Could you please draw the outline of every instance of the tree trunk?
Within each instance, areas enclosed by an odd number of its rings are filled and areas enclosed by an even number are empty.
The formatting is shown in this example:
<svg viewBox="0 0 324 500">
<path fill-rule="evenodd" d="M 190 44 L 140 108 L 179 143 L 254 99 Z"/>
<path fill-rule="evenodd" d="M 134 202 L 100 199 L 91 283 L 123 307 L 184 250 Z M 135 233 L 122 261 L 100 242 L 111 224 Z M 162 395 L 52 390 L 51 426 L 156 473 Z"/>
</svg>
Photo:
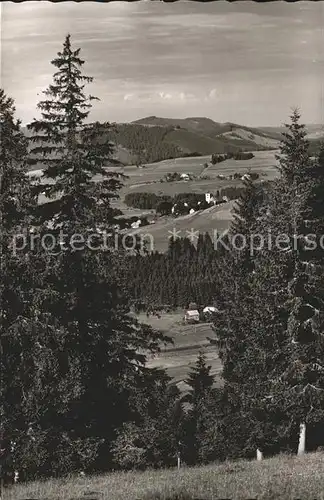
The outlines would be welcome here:
<svg viewBox="0 0 324 500">
<path fill-rule="evenodd" d="M 257 449 L 256 453 L 257 459 L 257 461 L 261 461 L 263 458 L 263 452 L 261 450 Z"/>
<path fill-rule="evenodd" d="M 297 455 L 300 456 L 304 454 L 305 453 L 306 435 L 306 425 L 307 424 L 303 423 L 299 425 L 301 426 L 300 427 L 299 439 L 298 450 Z"/>
</svg>

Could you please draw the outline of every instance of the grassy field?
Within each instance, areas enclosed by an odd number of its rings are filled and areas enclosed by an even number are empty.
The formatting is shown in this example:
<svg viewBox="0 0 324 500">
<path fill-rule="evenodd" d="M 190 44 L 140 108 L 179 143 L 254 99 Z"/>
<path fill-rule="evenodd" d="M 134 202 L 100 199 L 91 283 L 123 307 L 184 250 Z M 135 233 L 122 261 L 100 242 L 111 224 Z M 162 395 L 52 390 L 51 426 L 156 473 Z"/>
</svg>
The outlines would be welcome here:
<svg viewBox="0 0 324 500">
<path fill-rule="evenodd" d="M 248 169 L 259 174 L 261 179 L 268 180 L 274 179 L 278 174 L 276 167 L 275 151 L 256 151 L 253 159 L 246 161 L 227 160 L 217 165 L 210 165 L 205 169 L 204 164 L 210 162 L 210 156 L 185 158 L 180 158 L 162 161 L 158 163 L 148 164 L 145 168 L 140 169 L 135 166 L 128 166 L 122 169 L 123 173 L 127 176 L 120 194 L 120 199 L 114 203 L 115 207 L 120 209 L 128 216 L 133 216 L 150 215 L 155 212 L 151 210 L 139 210 L 128 207 L 124 204 L 125 195 L 131 192 L 150 192 L 159 195 L 165 195 L 174 196 L 179 193 L 186 193 L 190 192 L 203 193 L 209 192 L 213 193 L 217 190 L 224 187 L 241 185 L 242 181 L 239 179 L 231 180 L 216 177 L 220 174 L 228 176 L 237 172 L 245 173 Z M 208 179 L 196 179 L 191 181 L 159 182 L 165 175 L 172 172 L 185 173 L 190 173 L 197 177 L 201 175 L 206 176 Z M 210 218 L 207 211 L 203 215 L 203 219 L 206 215 L 207 224 L 203 223 L 201 213 L 196 221 L 198 230 L 201 225 L 203 230 L 209 230 L 210 226 L 208 222 Z M 173 219 L 165 218 L 160 222 L 167 227 L 170 221 L 173 227 Z M 166 233 L 170 228 L 166 227 Z M 182 225 L 181 219 L 179 222 Z"/>
<path fill-rule="evenodd" d="M 199 193 L 199 180 L 189 182 L 183 181 L 175 183 L 160 183 L 159 181 L 168 173 L 176 172 L 180 173 L 189 173 L 195 176 L 205 175 L 209 177 L 214 181 L 218 181 L 217 174 L 229 175 L 239 171 L 243 173 L 249 168 L 253 171 L 258 173 L 268 180 L 273 179 L 278 173 L 276 169 L 277 162 L 275 158 L 276 151 L 254 151 L 254 158 L 250 160 L 241 160 L 241 161 L 230 159 L 216 165 L 210 165 L 211 156 L 180 158 L 170 160 L 166 160 L 156 163 L 148 164 L 142 169 L 135 166 L 127 166 L 123 168 L 123 173 L 129 177 L 125 182 L 125 189 L 140 190 L 145 191 L 148 185 L 152 183 L 158 184 L 155 189 L 160 190 L 168 189 L 168 185 L 174 184 L 186 186 L 193 190 L 197 186 Z M 218 189 L 218 186 L 223 184 L 215 184 L 212 189 Z M 209 168 L 204 168 L 204 163 L 209 163 Z M 206 181 L 205 185 L 209 185 Z"/>
<path fill-rule="evenodd" d="M 179 193 L 190 192 L 202 193 L 213 192 L 223 187 L 241 185 L 241 179 L 236 180 L 220 179 L 216 176 L 220 174 L 228 176 L 237 172 L 245 173 L 249 169 L 259 174 L 262 179 L 267 180 L 273 179 L 277 174 L 276 166 L 275 151 L 255 151 L 253 159 L 246 161 L 227 160 L 217 165 L 210 165 L 205 169 L 204 164 L 210 162 L 210 155 L 201 157 L 175 158 L 177 159 L 167 160 L 156 163 L 148 164 L 142 169 L 132 166 L 127 166 L 123 168 L 114 168 L 114 170 L 122 172 L 128 177 L 124 180 L 124 185 L 120 192 L 120 199 L 114 203 L 115 207 L 120 209 L 124 212 L 126 216 L 134 216 L 149 215 L 155 212 L 151 210 L 139 210 L 128 207 L 124 204 L 125 195 L 130 192 L 153 192 L 160 195 L 167 195 L 174 196 Z M 184 173 L 190 173 L 195 176 L 206 175 L 209 179 L 197 179 L 190 181 L 165 182 L 161 183 L 160 180 L 168 173 L 173 172 Z M 41 170 L 30 172 L 30 175 L 40 175 Z M 39 199 L 41 203 L 47 200 L 42 194 Z M 208 214 L 204 213 L 208 218 Z"/>
<path fill-rule="evenodd" d="M 227 230 L 232 219 L 232 209 L 235 202 L 231 201 L 217 206 L 212 207 L 206 210 L 175 218 L 171 217 L 160 217 L 155 223 L 136 230 L 130 231 L 130 234 L 136 234 L 140 235 L 143 242 L 147 242 L 149 251 L 159 251 L 163 252 L 167 250 L 170 238 L 174 229 L 177 231 L 177 237 L 190 237 L 194 244 L 197 242 L 198 232 L 203 233 L 209 232 L 216 244 L 215 234 L 220 234 Z M 191 230 L 194 231 L 191 238 Z"/>
<path fill-rule="evenodd" d="M 161 470 L 157 471 L 114 473 L 103 475 L 66 480 L 60 479 L 15 486 L 7 492 L 3 500 L 20 500 L 25 499 L 52 500 L 197 500 L 235 499 L 282 500 L 324 500 L 324 482 L 323 465 L 324 457 L 322 453 L 312 453 L 303 457 L 291 456 L 279 456 L 259 462 L 255 461 L 242 461 L 225 463 L 220 465 L 214 464 L 203 467 Z"/>
<path fill-rule="evenodd" d="M 201 351 L 206 355 L 207 361 L 211 368 L 211 372 L 215 377 L 216 386 L 220 384 L 220 379 L 221 363 L 218 357 L 215 346 L 211 345 L 206 337 L 214 337 L 214 333 L 209 323 L 200 323 L 196 325 L 184 325 L 182 322 L 183 313 L 162 314 L 160 319 L 151 315 L 148 319 L 145 314 L 140 314 L 138 318 L 142 322 L 149 324 L 154 328 L 163 332 L 167 335 L 173 338 L 174 345 L 169 345 L 157 356 L 149 360 L 148 367 L 159 367 L 164 368 L 178 386 L 180 390 L 184 391 L 188 388 L 184 381 L 187 377 L 190 369 L 195 363 L 197 359 L 198 352 Z"/>
</svg>

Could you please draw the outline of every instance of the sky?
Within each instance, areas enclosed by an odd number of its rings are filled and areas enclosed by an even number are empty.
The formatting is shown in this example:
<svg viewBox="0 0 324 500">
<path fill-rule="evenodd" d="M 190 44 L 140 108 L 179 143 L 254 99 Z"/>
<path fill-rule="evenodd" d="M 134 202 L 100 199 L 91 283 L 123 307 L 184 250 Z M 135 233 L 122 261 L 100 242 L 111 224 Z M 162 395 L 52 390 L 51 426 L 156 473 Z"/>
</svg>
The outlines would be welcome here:
<svg viewBox="0 0 324 500">
<path fill-rule="evenodd" d="M 208 3 L 184 2 L 169 3 L 144 1 L 138 2 L 87 2 L 79 3 L 71 2 L 53 3 L 44 1 L 19 3 L 1 2 L 1 87 L 15 99 L 17 114 L 24 124 L 39 116 L 36 105 L 52 78 L 55 68 L 50 62 L 61 48 L 65 37 L 70 32 L 73 48 L 81 48 L 81 57 L 85 60 L 84 73 L 95 78 L 87 90 L 101 99 L 95 103 L 90 118 L 96 121 L 127 122 L 151 115 L 174 118 L 205 116 L 219 122 L 231 122 L 253 126 L 278 126 L 288 121 L 292 107 L 300 107 L 303 123 L 324 123 L 324 2 L 275 2 L 262 4 L 247 1 L 230 3 L 222 1 Z"/>
</svg>

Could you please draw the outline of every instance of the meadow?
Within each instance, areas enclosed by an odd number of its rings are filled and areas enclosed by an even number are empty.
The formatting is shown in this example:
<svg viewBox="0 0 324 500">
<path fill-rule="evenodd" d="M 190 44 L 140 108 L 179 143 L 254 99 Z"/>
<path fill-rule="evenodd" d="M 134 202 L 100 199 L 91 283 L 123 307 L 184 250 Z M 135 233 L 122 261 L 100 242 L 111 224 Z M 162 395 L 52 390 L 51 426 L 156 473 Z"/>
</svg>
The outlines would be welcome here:
<svg viewBox="0 0 324 500">
<path fill-rule="evenodd" d="M 276 151 L 254 151 L 255 158 L 239 161 L 231 159 L 215 165 L 210 164 L 211 156 L 177 158 L 145 165 L 145 168 L 137 168 L 136 166 L 110 167 L 110 169 L 125 174 L 124 185 L 119 194 L 120 198 L 111 204 L 116 208 L 122 210 L 127 217 L 147 215 L 154 215 L 154 210 L 140 210 L 125 206 L 124 199 L 129 192 L 151 192 L 160 195 L 174 196 L 179 193 L 193 192 L 198 193 L 214 192 L 218 189 L 231 186 L 241 185 L 242 181 L 238 179 L 219 179 L 218 175 L 230 176 L 237 172 L 244 174 L 248 169 L 259 174 L 261 180 L 273 180 L 278 174 L 276 167 L 277 162 L 275 157 Z M 214 228 L 210 226 L 210 214 L 206 210 L 203 215 L 192 219 L 195 223 L 194 229 L 204 232 Z M 165 175 L 174 172 L 192 174 L 196 179 L 189 181 L 159 182 Z M 163 225 L 165 229 L 164 233 L 168 232 L 170 226 L 175 227 L 184 225 L 192 220 L 178 220 L 175 226 L 172 218 L 160 218 L 159 227 Z M 30 171 L 29 175 L 40 176 L 41 170 Z M 40 194 L 40 204 L 48 200 Z M 229 224 L 220 224 L 220 229 L 226 228 Z M 155 229 L 153 233 L 159 233 L 160 229 Z M 157 248 L 166 247 L 158 243 Z M 208 167 L 203 166 L 208 162 Z M 206 216 L 206 222 L 202 221 Z M 161 239 L 157 235 L 157 240 Z M 225 206 L 222 210 L 226 211 Z"/>
<path fill-rule="evenodd" d="M 237 172 L 244 174 L 248 169 L 259 174 L 260 179 L 273 180 L 278 174 L 276 167 L 277 162 L 275 157 L 276 151 L 254 151 L 254 159 L 238 161 L 231 159 L 215 165 L 210 165 L 210 156 L 183 158 L 178 158 L 147 165 L 142 169 L 135 166 L 128 166 L 121 169 L 126 177 L 119 200 L 112 203 L 115 207 L 121 209 L 126 216 L 154 216 L 154 210 L 141 210 L 125 206 L 124 199 L 127 193 L 134 192 L 148 192 L 160 195 L 174 196 L 179 193 L 204 193 L 209 192 L 213 193 L 222 188 L 241 185 L 241 179 L 219 179 L 217 175 L 223 175 L 227 177 Z M 178 228 L 185 230 L 192 227 L 196 230 L 202 232 L 211 231 L 215 229 L 222 231 L 227 228 L 231 219 L 230 209 L 233 205 L 227 206 L 223 205 L 220 211 L 214 210 L 175 219 L 168 217 L 159 218 L 156 228 L 150 227 L 150 234 L 154 235 L 157 250 L 164 251 L 167 245 L 167 241 L 165 237 L 170 229 Z M 188 181 L 159 182 L 165 175 L 172 172 L 188 173 L 198 177 L 194 180 Z M 208 163 L 208 168 L 204 167 L 204 163 Z M 215 221 L 216 227 L 212 226 Z M 145 231 L 144 227 L 141 232 Z"/>
<path fill-rule="evenodd" d="M 210 164 L 211 156 L 180 158 L 172 159 L 145 165 L 145 168 L 138 168 L 135 166 L 127 166 L 122 169 L 123 173 L 128 177 L 125 181 L 124 190 L 146 191 L 148 186 L 153 184 L 155 188 L 150 187 L 154 192 L 163 191 L 164 194 L 170 194 L 168 192 L 170 185 L 175 184 L 179 190 L 182 185 L 187 189 L 197 192 L 206 192 L 206 186 L 209 190 L 218 188 L 223 186 L 225 181 L 227 186 L 229 182 L 216 178 L 220 174 L 227 176 L 236 172 L 245 172 L 250 168 L 252 172 L 256 172 L 266 180 L 272 180 L 278 173 L 276 169 L 277 162 L 275 156 L 278 151 L 253 151 L 254 157 L 250 160 L 239 160 L 229 159 L 215 165 Z M 187 173 L 197 176 L 205 175 L 210 178 L 206 180 L 200 179 L 196 179 L 192 181 L 180 181 L 172 183 L 160 183 L 160 179 L 168 173 L 172 172 Z M 207 162 L 209 166 L 205 168 Z"/>
<path fill-rule="evenodd" d="M 143 472 L 114 472 L 100 476 L 78 477 L 67 479 L 53 479 L 48 481 L 17 485 L 7 491 L 4 500 L 23 500 L 27 499 L 44 500 L 181 500 L 251 499 L 266 500 L 324 500 L 323 453 L 317 452 L 308 454 L 302 457 L 282 455 L 260 461 L 248 461 L 226 462 L 222 464 L 211 464 L 207 466 L 190 468 L 173 468 L 154 471 L 150 470 Z"/>
<path fill-rule="evenodd" d="M 205 210 L 174 218 L 166 216 L 158 218 L 155 223 L 135 230 L 131 230 L 128 234 L 136 234 L 140 235 L 141 241 L 147 244 L 148 250 L 164 252 L 168 249 L 169 241 L 172 235 L 173 231 L 177 231 L 176 237 L 190 237 L 193 244 L 197 244 L 198 234 L 209 232 L 215 244 L 217 243 L 217 235 L 220 235 L 229 228 L 230 223 L 232 219 L 232 211 L 235 201 L 230 202 L 215 206 Z"/>
<path fill-rule="evenodd" d="M 207 337 L 214 338 L 214 333 L 209 323 L 189 324 L 182 324 L 183 311 L 169 314 L 163 313 L 160 318 L 153 316 L 147 317 L 143 314 L 138 315 L 138 319 L 142 322 L 150 325 L 154 328 L 161 331 L 173 339 L 175 345 L 169 345 L 162 349 L 161 353 L 149 359 L 147 366 L 164 368 L 171 377 L 181 391 L 185 391 L 188 387 L 184 382 L 187 377 L 190 370 L 196 362 L 199 351 L 203 352 L 206 356 L 207 363 L 211 366 L 211 374 L 215 376 L 215 386 L 221 383 L 220 377 L 221 365 L 215 346 L 211 345 Z"/>
</svg>

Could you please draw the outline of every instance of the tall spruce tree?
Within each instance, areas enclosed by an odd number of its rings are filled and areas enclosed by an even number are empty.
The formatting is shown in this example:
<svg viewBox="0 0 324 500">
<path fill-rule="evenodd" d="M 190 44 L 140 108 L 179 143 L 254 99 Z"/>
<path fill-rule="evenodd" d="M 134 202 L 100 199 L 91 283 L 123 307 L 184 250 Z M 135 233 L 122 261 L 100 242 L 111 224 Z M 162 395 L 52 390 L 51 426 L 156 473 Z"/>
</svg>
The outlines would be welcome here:
<svg viewBox="0 0 324 500">
<path fill-rule="evenodd" d="M 81 74 L 84 62 L 80 57 L 80 49 L 73 50 L 69 34 L 65 40 L 62 50 L 51 63 L 57 69 L 53 77 L 53 82 L 45 92 L 46 99 L 37 105 L 41 113 L 41 119 L 35 119 L 28 127 L 33 133 L 31 140 L 34 145 L 31 152 L 34 161 L 43 163 L 42 185 L 37 186 L 37 192 L 44 191 L 51 201 L 43 205 L 35 215 L 41 234 L 47 233 L 56 239 L 50 256 L 52 264 L 47 276 L 48 283 L 55 292 L 46 305 L 47 309 L 70 334 L 64 348 L 69 360 L 83 368 L 77 379 L 81 394 L 72 401 L 63 423 L 67 440 L 89 443 L 89 456 L 88 469 L 107 469 L 110 465 L 110 445 L 117 430 L 129 416 L 130 411 L 128 397 L 144 368 L 146 357 L 144 352 L 158 350 L 160 342 L 167 338 L 136 322 L 129 314 L 129 305 L 118 279 L 115 265 L 124 253 L 122 248 L 115 249 L 106 237 L 108 233 L 114 234 L 115 217 L 116 213 L 111 206 L 111 199 L 117 196 L 121 183 L 121 175 L 109 169 L 112 161 L 112 146 L 109 140 L 109 124 L 91 123 L 87 121 L 94 97 L 85 95 L 84 87 L 93 80 Z M 60 230 L 69 241 L 57 241 Z M 70 242 L 76 236 L 78 240 L 78 247 Z M 83 466 L 76 458 L 74 467 Z"/>
<path fill-rule="evenodd" d="M 214 376 L 210 375 L 211 366 L 206 364 L 206 356 L 201 352 L 199 352 L 196 362 L 192 369 L 189 373 L 188 379 L 186 379 L 186 383 L 190 386 L 190 389 L 187 400 L 193 405 L 194 405 L 200 400 L 204 398 L 210 391 L 213 385 L 214 381 Z"/>
<path fill-rule="evenodd" d="M 301 425 L 301 431 L 304 432 L 307 425 L 311 428 L 322 425 L 324 417 L 324 298 L 323 278 L 324 264 L 324 249 L 323 245 L 324 217 L 323 192 L 324 186 L 324 159 L 323 145 L 317 158 L 313 161 L 309 156 L 305 127 L 299 123 L 299 114 L 294 112 L 286 139 L 288 146 L 285 147 L 286 157 L 282 162 L 282 181 L 291 194 L 290 226 L 292 230 L 290 237 L 292 242 L 291 261 L 292 271 L 287 284 L 287 299 L 285 303 L 288 315 L 287 324 L 285 353 L 287 361 L 285 367 L 276 379 L 274 385 L 275 397 L 279 398 L 286 411 L 294 422 Z M 299 452 L 304 452 L 304 443 L 300 442 Z M 295 161 L 295 171 L 289 167 Z M 295 137 L 295 148 L 293 143 L 290 137 Z"/>
<path fill-rule="evenodd" d="M 214 456 L 217 443 L 213 440 L 215 437 L 213 432 L 211 437 L 210 429 L 215 427 L 216 397 L 215 390 L 213 390 L 214 377 L 210 372 L 212 367 L 206 364 L 207 358 L 201 351 L 198 355 L 196 363 L 192 368 L 186 381 L 187 384 L 190 388 L 188 394 L 183 397 L 183 402 L 188 403 L 190 406 L 187 413 L 185 423 L 185 437 L 184 441 L 185 447 L 185 458 L 186 462 L 191 464 L 202 463 L 208 461 Z"/>
<path fill-rule="evenodd" d="M 264 227 L 271 230 L 273 247 L 264 249 L 256 267 L 254 304 L 258 314 L 251 323 L 249 356 L 251 381 L 253 391 L 249 395 L 251 414 L 255 425 L 249 440 L 263 450 L 275 452 L 285 449 L 296 450 L 298 438 L 297 430 L 300 423 L 320 424 L 322 417 L 322 374 L 323 288 L 321 281 L 323 254 L 319 243 L 323 225 L 321 203 L 323 184 L 323 174 L 320 165 L 321 155 L 315 163 L 310 160 L 305 127 L 299 123 L 300 117 L 298 112 L 294 111 L 284 137 L 279 158 L 280 179 L 276 182 L 271 194 L 269 207 L 262 221 Z M 281 235 L 286 243 L 282 248 L 275 239 Z"/>
<path fill-rule="evenodd" d="M 17 282 L 20 261 L 14 262 L 12 244 L 18 231 L 19 224 L 23 224 L 26 217 L 26 209 L 28 205 L 28 188 L 26 174 L 26 163 L 27 143 L 20 129 L 20 123 L 15 117 L 15 109 L 13 99 L 7 96 L 2 88 L 0 90 L 0 223 L 0 260 L 1 272 L 0 297 L 0 426 L 2 441 L 0 445 L 3 452 L 4 448 L 9 459 L 10 442 L 13 438 L 13 430 L 15 426 L 10 425 L 11 419 L 15 419 L 16 413 L 12 410 L 20 404 L 19 396 L 9 399 L 10 391 L 10 380 L 14 388 L 14 371 L 11 363 L 12 355 L 16 348 L 16 343 L 9 326 L 16 321 L 21 311 L 23 300 L 17 288 Z M 6 440 L 6 448 L 2 442 Z"/>
<path fill-rule="evenodd" d="M 15 445 L 11 455 L 12 464 L 30 477 L 37 473 L 42 473 L 51 465 L 44 453 L 43 443 L 53 442 L 53 436 L 49 437 L 49 433 L 53 431 L 45 422 L 53 424 L 53 413 L 59 420 L 59 415 L 64 409 L 65 400 L 60 395 L 69 393 L 68 376 L 62 379 L 60 365 L 65 356 L 62 349 L 65 333 L 49 315 L 43 312 L 42 305 L 48 291 L 43 275 L 46 268 L 46 259 L 32 251 L 27 237 L 29 233 L 31 213 L 35 203 L 27 173 L 27 142 L 20 128 L 20 122 L 15 117 L 14 101 L 1 90 L 0 96 L 1 144 L 0 174 L 1 180 L 0 201 L 1 223 L 1 262 L 0 311 L 1 315 L 0 330 L 1 354 L 0 362 L 1 372 L 1 425 L 9 440 Z M 39 431 L 35 435 L 31 434 L 35 429 Z M 53 401 L 53 406 L 49 405 L 49 401 Z"/>
<path fill-rule="evenodd" d="M 216 335 L 216 344 L 223 367 L 222 374 L 224 381 L 224 396 L 227 402 L 224 414 L 224 426 L 232 432 L 226 432 L 229 441 L 228 446 L 229 456 L 243 456 L 251 453 L 250 435 L 253 428 L 251 414 L 251 400 L 258 399 L 258 394 L 254 390 L 259 374 L 253 369 L 253 357 L 257 355 L 253 348 L 253 339 L 252 330 L 260 311 L 256 311 L 255 304 L 258 279 L 256 273 L 256 268 L 259 258 L 260 240 L 255 237 L 260 234 L 259 229 L 259 222 L 263 208 L 263 186 L 257 186 L 249 179 L 245 179 L 245 188 L 235 208 L 233 221 L 228 235 L 229 249 L 221 256 L 220 276 L 221 296 L 220 311 L 215 318 L 214 327 Z"/>
</svg>

